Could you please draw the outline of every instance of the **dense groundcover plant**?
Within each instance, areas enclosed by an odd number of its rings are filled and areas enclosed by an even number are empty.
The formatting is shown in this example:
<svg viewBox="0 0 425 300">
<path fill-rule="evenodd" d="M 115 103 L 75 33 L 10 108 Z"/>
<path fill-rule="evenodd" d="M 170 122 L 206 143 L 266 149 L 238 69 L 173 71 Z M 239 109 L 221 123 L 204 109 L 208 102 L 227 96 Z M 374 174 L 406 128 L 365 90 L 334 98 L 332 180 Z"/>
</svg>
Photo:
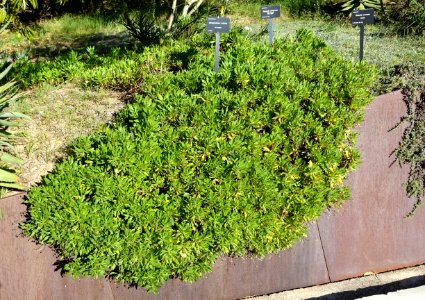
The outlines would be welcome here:
<svg viewBox="0 0 425 300">
<path fill-rule="evenodd" d="M 101 132 L 81 139 L 73 145 L 70 157 L 56 166 L 54 172 L 46 177 L 41 185 L 32 189 L 27 197 L 28 219 L 22 226 L 25 234 L 55 247 L 64 263 L 64 269 L 74 275 L 108 276 L 155 291 L 170 277 L 178 277 L 186 281 L 192 281 L 209 271 L 218 255 L 263 255 L 289 247 L 306 234 L 306 222 L 317 218 L 324 209 L 349 197 L 348 187 L 343 186 L 343 180 L 359 161 L 353 129 L 362 119 L 362 110 L 371 98 L 366 88 L 373 82 L 375 72 L 364 63 L 355 64 L 343 60 L 308 31 L 301 30 L 295 38 L 277 40 L 271 47 L 264 43 L 252 42 L 241 33 L 233 32 L 223 40 L 220 74 L 216 75 L 213 70 L 213 49 L 204 50 L 205 38 L 196 37 L 192 48 L 185 48 L 187 68 L 182 71 L 146 77 L 143 94 L 119 114 L 115 125 L 104 128 Z"/>
</svg>

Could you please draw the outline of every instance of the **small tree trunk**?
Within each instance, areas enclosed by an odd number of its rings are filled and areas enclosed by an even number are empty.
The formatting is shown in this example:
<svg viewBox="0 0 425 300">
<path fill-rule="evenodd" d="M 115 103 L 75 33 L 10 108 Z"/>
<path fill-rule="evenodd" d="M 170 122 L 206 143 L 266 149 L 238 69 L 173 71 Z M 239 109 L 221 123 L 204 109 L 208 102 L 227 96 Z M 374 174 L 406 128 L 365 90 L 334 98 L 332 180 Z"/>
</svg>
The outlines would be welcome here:
<svg viewBox="0 0 425 300">
<path fill-rule="evenodd" d="M 177 6 L 177 0 L 173 0 L 172 5 L 172 9 L 169 17 L 167 29 L 169 30 L 167 31 L 170 31 L 173 24 L 176 12 Z"/>
<path fill-rule="evenodd" d="M 185 2 L 185 6 L 183 7 L 182 16 L 184 18 L 188 16 L 188 13 L 190 8 L 193 4 L 197 2 L 197 0 L 189 0 Z"/>
<path fill-rule="evenodd" d="M 187 16 L 191 16 L 193 13 L 197 11 L 204 1 L 205 0 L 198 0 L 195 6 L 187 15 Z"/>
</svg>

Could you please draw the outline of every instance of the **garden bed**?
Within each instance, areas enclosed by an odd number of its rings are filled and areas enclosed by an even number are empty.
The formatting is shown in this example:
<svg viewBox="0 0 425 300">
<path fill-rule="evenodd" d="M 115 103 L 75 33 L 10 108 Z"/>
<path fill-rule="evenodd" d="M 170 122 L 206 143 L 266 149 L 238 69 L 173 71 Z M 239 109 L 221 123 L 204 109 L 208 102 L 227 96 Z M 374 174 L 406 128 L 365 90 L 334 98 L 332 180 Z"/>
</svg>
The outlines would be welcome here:
<svg viewBox="0 0 425 300">
<path fill-rule="evenodd" d="M 308 237 L 289 250 L 269 255 L 262 259 L 220 257 L 210 273 L 194 283 L 184 283 L 177 279 L 169 279 L 157 294 L 149 294 L 141 288 L 128 287 L 105 279 L 84 278 L 75 280 L 60 274 L 61 266 L 55 265 L 57 259 L 53 251 L 47 246 L 38 245 L 21 235 L 18 224 L 23 219 L 26 209 L 19 196 L 1 200 L 0 205 L 5 217 L 0 222 L 0 239 L 2 243 L 0 254 L 3 259 L 0 277 L 0 297 L 7 299 L 39 298 L 44 299 L 199 299 L 234 299 L 325 283 L 360 276 L 367 272 L 380 272 L 425 263 L 425 238 L 422 231 L 425 226 L 425 210 L 420 208 L 414 217 L 406 219 L 405 215 L 410 211 L 415 201 L 406 197 L 402 182 L 406 181 L 408 170 L 393 163 L 391 153 L 398 144 L 403 132 L 403 127 L 390 131 L 406 111 L 401 94 L 397 92 L 381 96 L 366 108 L 365 121 L 357 129 L 359 133 L 358 146 L 362 155 L 362 162 L 357 170 L 350 175 L 347 182 L 352 190 L 352 198 L 343 207 L 324 214 L 317 222 L 311 224 Z"/>
</svg>

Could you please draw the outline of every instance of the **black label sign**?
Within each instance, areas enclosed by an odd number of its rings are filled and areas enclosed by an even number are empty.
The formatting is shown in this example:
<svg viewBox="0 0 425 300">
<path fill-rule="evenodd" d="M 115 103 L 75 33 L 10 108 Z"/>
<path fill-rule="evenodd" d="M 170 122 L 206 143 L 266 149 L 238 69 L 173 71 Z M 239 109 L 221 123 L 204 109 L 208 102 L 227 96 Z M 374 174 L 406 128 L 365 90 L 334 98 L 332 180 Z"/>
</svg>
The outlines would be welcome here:
<svg viewBox="0 0 425 300">
<path fill-rule="evenodd" d="M 372 9 L 365 9 L 363 10 L 355 10 L 352 12 L 352 16 L 351 21 L 353 25 L 357 25 L 372 24 L 374 23 L 374 10 Z"/>
<path fill-rule="evenodd" d="M 267 19 L 276 18 L 280 17 L 280 6 L 262 6 L 261 9 L 261 18 L 263 19 Z"/>
<path fill-rule="evenodd" d="M 206 26 L 208 34 L 209 33 L 218 33 L 216 32 L 223 33 L 228 33 L 230 29 L 230 19 L 226 17 L 208 17 Z"/>
</svg>

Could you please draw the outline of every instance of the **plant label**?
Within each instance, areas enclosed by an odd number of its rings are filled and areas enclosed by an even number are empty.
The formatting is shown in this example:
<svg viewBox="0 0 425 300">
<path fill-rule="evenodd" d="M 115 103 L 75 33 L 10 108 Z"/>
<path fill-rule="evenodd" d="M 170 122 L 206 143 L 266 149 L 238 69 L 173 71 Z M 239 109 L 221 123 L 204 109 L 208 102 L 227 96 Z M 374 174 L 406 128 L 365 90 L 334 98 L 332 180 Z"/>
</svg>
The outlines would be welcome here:
<svg viewBox="0 0 425 300">
<path fill-rule="evenodd" d="M 262 6 L 261 9 L 261 18 L 264 19 L 269 19 L 276 18 L 280 17 L 280 6 Z"/>
<path fill-rule="evenodd" d="M 226 17 L 208 17 L 207 20 L 206 28 L 208 33 L 228 33 L 230 29 L 230 19 Z"/>
<path fill-rule="evenodd" d="M 218 73 L 219 69 L 219 47 L 220 33 L 228 33 L 230 29 L 230 19 L 226 17 L 208 17 L 207 20 L 206 28 L 208 33 L 215 33 L 216 37 L 215 54 L 215 72 Z"/>
<path fill-rule="evenodd" d="M 362 10 L 354 10 L 352 13 L 351 21 L 352 25 L 356 25 L 373 24 L 374 22 L 374 10 L 372 9 L 366 9 Z"/>
<path fill-rule="evenodd" d="M 373 24 L 374 22 L 374 10 L 372 9 L 366 9 L 362 10 L 353 10 L 351 19 L 352 25 L 359 25 L 360 29 L 360 43 L 359 58 L 361 62 L 363 59 L 364 37 L 364 30 L 365 24 Z"/>
<path fill-rule="evenodd" d="M 262 6 L 260 11 L 262 20 L 263 19 L 269 19 L 269 24 L 268 28 L 269 32 L 269 44 L 271 45 L 273 42 L 273 24 L 272 19 L 280 17 L 280 6 Z"/>
</svg>

